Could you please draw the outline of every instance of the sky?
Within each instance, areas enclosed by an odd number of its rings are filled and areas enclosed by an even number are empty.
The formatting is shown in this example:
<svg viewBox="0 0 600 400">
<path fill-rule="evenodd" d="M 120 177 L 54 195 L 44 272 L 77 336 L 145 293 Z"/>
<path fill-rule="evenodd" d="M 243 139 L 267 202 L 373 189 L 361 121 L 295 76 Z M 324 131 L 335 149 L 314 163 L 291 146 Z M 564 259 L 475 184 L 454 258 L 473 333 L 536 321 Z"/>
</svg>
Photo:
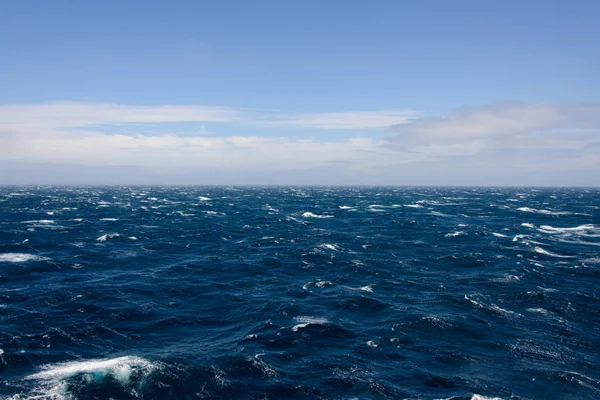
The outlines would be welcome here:
<svg viewBox="0 0 600 400">
<path fill-rule="evenodd" d="M 373 0 L 236 1 L 130 0 L 77 1 L 7 0 L 0 3 L 0 184 L 10 184 L 409 185 L 566 186 L 600 186 L 600 23 L 600 2 L 596 0 L 561 1 Z"/>
</svg>

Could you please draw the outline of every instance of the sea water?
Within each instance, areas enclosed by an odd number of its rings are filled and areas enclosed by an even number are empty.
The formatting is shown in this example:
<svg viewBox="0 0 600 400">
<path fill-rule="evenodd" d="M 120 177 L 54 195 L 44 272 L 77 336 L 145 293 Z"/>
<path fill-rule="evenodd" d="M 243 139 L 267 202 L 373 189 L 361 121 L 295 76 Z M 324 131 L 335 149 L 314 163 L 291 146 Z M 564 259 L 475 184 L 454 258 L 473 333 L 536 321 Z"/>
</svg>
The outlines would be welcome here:
<svg viewBox="0 0 600 400">
<path fill-rule="evenodd" d="M 600 189 L 304 187 L 131 187 L 0 187 L 0 398 L 32 399 L 592 399 L 600 397 Z"/>
</svg>

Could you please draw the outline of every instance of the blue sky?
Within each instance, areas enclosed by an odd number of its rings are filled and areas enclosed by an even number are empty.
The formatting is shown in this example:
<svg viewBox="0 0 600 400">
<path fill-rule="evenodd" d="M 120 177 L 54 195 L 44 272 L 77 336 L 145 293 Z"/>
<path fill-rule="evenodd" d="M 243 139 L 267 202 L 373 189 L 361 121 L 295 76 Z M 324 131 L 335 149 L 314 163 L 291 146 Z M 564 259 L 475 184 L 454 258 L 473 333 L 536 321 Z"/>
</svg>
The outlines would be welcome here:
<svg viewBox="0 0 600 400">
<path fill-rule="evenodd" d="M 55 0 L 2 2 L 0 32 L 0 183 L 202 183 L 351 184 L 600 185 L 600 121 L 599 27 L 600 2 L 596 1 L 322 1 L 287 2 L 283 1 L 118 1 L 84 2 Z"/>
</svg>

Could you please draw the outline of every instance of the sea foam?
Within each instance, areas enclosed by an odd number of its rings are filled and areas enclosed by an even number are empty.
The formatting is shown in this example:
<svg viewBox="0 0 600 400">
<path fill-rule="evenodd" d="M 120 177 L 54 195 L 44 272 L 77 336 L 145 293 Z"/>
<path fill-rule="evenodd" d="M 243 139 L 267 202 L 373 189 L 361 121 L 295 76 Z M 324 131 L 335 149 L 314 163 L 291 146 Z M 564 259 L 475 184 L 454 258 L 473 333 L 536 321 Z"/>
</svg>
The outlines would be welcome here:
<svg viewBox="0 0 600 400">
<path fill-rule="evenodd" d="M 25 377 L 25 380 L 33 380 L 38 382 L 38 386 L 34 387 L 27 397 L 18 396 L 13 399 L 53 399 L 60 400 L 73 398 L 69 392 L 70 385 L 68 379 L 80 376 L 86 377 L 82 382 L 100 381 L 109 376 L 124 386 L 129 386 L 134 377 L 141 381 L 156 369 L 160 368 L 160 364 L 150 362 L 142 358 L 134 356 L 126 356 L 110 359 L 95 359 L 43 365 L 39 372 Z"/>
<path fill-rule="evenodd" d="M 48 260 L 48 258 L 36 255 L 29 254 L 23 253 L 5 253 L 0 255 L 0 262 L 13 262 L 13 263 L 33 261 L 39 261 Z"/>
<path fill-rule="evenodd" d="M 333 218 L 333 216 L 329 215 L 321 215 L 315 214 L 311 212 L 304 212 L 302 215 L 302 217 L 307 218 Z"/>
</svg>

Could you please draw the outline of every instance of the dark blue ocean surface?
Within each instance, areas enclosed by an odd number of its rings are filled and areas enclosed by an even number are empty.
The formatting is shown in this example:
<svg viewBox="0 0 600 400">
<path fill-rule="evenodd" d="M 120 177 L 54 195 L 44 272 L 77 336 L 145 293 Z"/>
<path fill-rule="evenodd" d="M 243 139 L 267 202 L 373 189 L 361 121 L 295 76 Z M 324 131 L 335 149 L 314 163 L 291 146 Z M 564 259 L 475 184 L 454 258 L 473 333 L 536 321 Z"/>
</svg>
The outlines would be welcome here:
<svg viewBox="0 0 600 400">
<path fill-rule="evenodd" d="M 366 188 L 44 187 L 3 187 L 0 196 L 0 398 L 25 399 L 600 399 L 600 189 Z"/>
</svg>

